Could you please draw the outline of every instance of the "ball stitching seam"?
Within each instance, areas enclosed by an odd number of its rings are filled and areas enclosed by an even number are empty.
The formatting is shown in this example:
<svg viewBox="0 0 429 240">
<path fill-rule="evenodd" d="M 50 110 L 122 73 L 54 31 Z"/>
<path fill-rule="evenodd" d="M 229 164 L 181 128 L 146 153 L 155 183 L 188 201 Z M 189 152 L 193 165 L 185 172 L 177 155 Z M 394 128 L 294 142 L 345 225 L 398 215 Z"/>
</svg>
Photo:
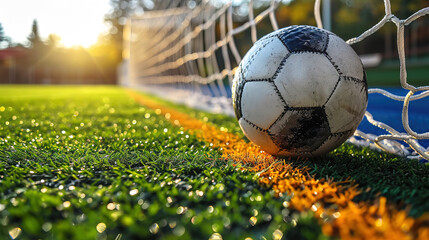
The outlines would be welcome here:
<svg viewBox="0 0 429 240">
<path fill-rule="evenodd" d="M 338 65 L 333 61 L 332 57 L 331 57 L 325 52 L 322 54 L 329 60 L 340 76 L 344 75 L 343 74 Z"/>
<path fill-rule="evenodd" d="M 267 133 L 267 130 L 264 129 L 251 122 L 247 119 L 243 117 L 242 119 L 250 125 L 258 130 L 262 132 Z"/>
</svg>

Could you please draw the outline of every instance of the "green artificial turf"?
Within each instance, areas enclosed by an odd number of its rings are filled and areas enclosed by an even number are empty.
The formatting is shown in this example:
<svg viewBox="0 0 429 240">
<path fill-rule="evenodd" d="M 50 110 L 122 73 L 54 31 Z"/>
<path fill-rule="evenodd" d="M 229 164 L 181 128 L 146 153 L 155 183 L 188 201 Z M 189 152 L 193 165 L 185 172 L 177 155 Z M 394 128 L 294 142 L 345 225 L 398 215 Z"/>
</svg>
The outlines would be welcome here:
<svg viewBox="0 0 429 240">
<path fill-rule="evenodd" d="M 297 167 L 305 166 L 311 168 L 310 173 L 315 175 L 317 179 L 329 177 L 336 181 L 343 181 L 349 178 L 358 184 L 358 188 L 362 193 L 353 200 L 358 201 L 373 201 L 376 197 L 385 196 L 392 203 L 404 208 L 409 208 L 409 214 L 414 217 L 418 217 L 425 213 L 429 212 L 429 176 L 429 163 L 424 164 L 412 159 L 406 159 L 395 155 L 345 143 L 332 152 L 322 156 L 306 160 L 291 158 L 282 158 L 285 162 Z M 201 119 L 208 117 L 211 123 L 220 127 L 228 124 L 228 128 L 234 133 L 244 137 L 235 118 L 212 114 L 205 113 L 201 111 L 191 109 L 185 106 L 172 104 L 156 97 L 150 96 L 168 105 L 184 112 L 190 112 L 194 116 Z"/>
<path fill-rule="evenodd" d="M 207 143 L 201 142 L 182 128 L 172 125 L 161 115 L 136 103 L 120 87 L 40 86 L 0 86 L 0 240 L 16 236 L 21 239 L 206 239 L 220 235 L 225 239 L 243 239 L 250 236 L 254 239 L 278 237 L 282 231 L 286 239 L 326 239 L 311 212 L 297 212 L 287 208 L 283 204 L 289 197 L 274 198 L 274 192 L 259 185 L 254 173 L 248 172 L 220 157 L 221 153 Z M 201 118 L 215 119 L 214 123 L 237 128 L 236 122 L 224 117 L 186 109 L 189 113 Z"/>
<path fill-rule="evenodd" d="M 274 198 L 273 192 L 259 185 L 254 173 L 245 171 L 227 160 L 221 158 L 221 152 L 207 143 L 202 142 L 182 128 L 173 125 L 155 111 L 138 104 L 120 87 L 40 86 L 0 86 L 0 239 L 6 239 L 19 232 L 19 239 L 179 239 L 207 239 L 219 233 L 225 239 L 270 238 L 282 231 L 285 239 L 325 239 L 319 225 L 311 212 L 299 213 L 283 206 L 288 197 Z M 390 202 L 404 208 L 409 205 L 413 217 L 428 212 L 429 165 L 376 151 L 345 144 L 333 152 L 324 156 L 307 160 L 282 159 L 295 166 L 307 166 L 317 178 L 330 178 L 339 181 L 349 178 L 356 181 L 362 193 L 355 200 L 371 200 L 381 195 L 386 196 Z M 234 118 L 211 114 L 159 100 L 170 107 L 243 136 Z"/>
<path fill-rule="evenodd" d="M 348 178 L 355 181 L 359 185 L 359 189 L 362 193 L 353 200 L 357 201 L 371 201 L 380 196 L 385 196 L 389 202 L 396 204 L 402 208 L 409 208 L 411 216 L 416 217 L 429 212 L 429 204 L 427 200 L 429 197 L 429 164 L 425 164 L 421 163 L 416 160 L 409 160 L 390 154 L 356 146 L 349 144 L 343 144 L 339 148 L 328 154 L 305 161 L 301 161 L 294 159 L 287 159 L 286 161 L 297 167 L 305 166 L 311 168 L 310 173 L 315 175 L 319 179 L 327 176 L 337 181 L 342 181 Z"/>
</svg>

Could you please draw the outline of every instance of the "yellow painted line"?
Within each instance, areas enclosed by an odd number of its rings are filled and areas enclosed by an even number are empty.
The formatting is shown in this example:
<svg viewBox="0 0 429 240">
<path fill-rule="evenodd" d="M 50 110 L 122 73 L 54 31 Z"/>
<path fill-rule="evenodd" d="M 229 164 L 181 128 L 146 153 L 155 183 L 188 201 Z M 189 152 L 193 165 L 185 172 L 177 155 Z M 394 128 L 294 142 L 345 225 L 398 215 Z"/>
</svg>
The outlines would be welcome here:
<svg viewBox="0 0 429 240">
<path fill-rule="evenodd" d="M 284 193 L 294 196 L 288 202 L 284 202 L 283 206 L 300 211 L 313 211 L 320 223 L 325 234 L 343 239 L 429 239 L 429 213 L 417 219 L 409 217 L 405 210 L 396 210 L 394 205 L 387 204 L 385 196 L 378 198 L 373 204 L 366 202 L 355 203 L 351 200 L 360 193 L 355 183 L 351 181 L 335 182 L 329 179 L 316 179 L 309 174 L 309 169 L 293 167 L 284 161 L 280 161 L 259 149 L 256 145 L 246 142 L 237 135 L 223 131 L 208 123 L 194 118 L 133 91 L 128 90 L 128 94 L 139 103 L 160 112 L 165 115 L 168 120 L 174 124 L 182 127 L 204 141 L 222 150 L 223 158 L 250 165 L 248 171 L 254 171 L 258 174 L 260 183 L 272 188 L 278 196 Z"/>
</svg>

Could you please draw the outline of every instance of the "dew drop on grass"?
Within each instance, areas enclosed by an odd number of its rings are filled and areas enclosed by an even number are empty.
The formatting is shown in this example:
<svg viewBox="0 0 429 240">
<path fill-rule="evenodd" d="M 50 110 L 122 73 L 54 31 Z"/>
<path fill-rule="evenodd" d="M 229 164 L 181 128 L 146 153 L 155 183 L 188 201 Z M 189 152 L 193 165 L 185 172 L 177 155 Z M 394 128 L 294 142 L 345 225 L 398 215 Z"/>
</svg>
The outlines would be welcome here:
<svg viewBox="0 0 429 240">
<path fill-rule="evenodd" d="M 12 198 L 10 201 L 13 206 L 16 207 L 18 204 L 19 202 L 15 199 L 17 198 Z"/>
<path fill-rule="evenodd" d="M 204 192 L 199 190 L 196 190 L 196 194 L 200 197 L 202 197 L 204 194 Z"/>
<path fill-rule="evenodd" d="M 191 223 L 195 225 L 197 222 L 197 216 L 193 216 L 191 219 Z"/>
<path fill-rule="evenodd" d="M 102 222 L 100 223 L 98 223 L 96 227 L 96 230 L 100 233 L 104 232 L 106 229 L 106 224 Z"/>
<path fill-rule="evenodd" d="M 340 212 L 336 212 L 332 214 L 334 218 L 339 218 L 341 216 Z"/>
<path fill-rule="evenodd" d="M 148 202 L 144 202 L 143 204 L 142 202 L 141 208 L 144 210 L 148 209 L 150 205 Z"/>
<path fill-rule="evenodd" d="M 278 240 L 282 239 L 283 235 L 282 231 L 278 229 L 276 229 L 273 233 L 273 238 L 274 240 Z"/>
<path fill-rule="evenodd" d="M 114 210 L 115 208 L 115 204 L 114 203 L 111 203 L 107 204 L 107 209 L 110 210 Z"/>
<path fill-rule="evenodd" d="M 209 213 L 213 213 L 214 209 L 214 207 L 210 205 L 207 210 Z"/>
<path fill-rule="evenodd" d="M 169 223 L 169 227 L 172 229 L 175 228 L 177 223 L 175 222 L 177 221 L 173 221 Z"/>
<path fill-rule="evenodd" d="M 159 230 L 159 225 L 156 223 L 152 224 L 149 228 L 149 231 L 153 234 L 157 234 Z"/>
<path fill-rule="evenodd" d="M 254 216 L 253 216 L 249 219 L 249 223 L 253 226 L 257 223 L 257 218 Z"/>
<path fill-rule="evenodd" d="M 20 234 L 22 230 L 20 229 L 22 228 L 16 227 L 14 229 L 13 227 L 10 231 L 9 229 L 9 234 L 12 239 L 16 239 Z"/>
<path fill-rule="evenodd" d="M 254 209 L 252 211 L 253 216 L 258 216 L 259 213 L 258 210 Z"/>
<path fill-rule="evenodd" d="M 176 213 L 180 215 L 185 213 L 186 211 L 186 207 L 180 206 L 179 208 L 178 206 Z"/>
<path fill-rule="evenodd" d="M 215 224 L 212 225 L 212 229 L 214 232 L 218 232 L 220 230 L 220 226 L 219 225 L 215 223 Z"/>
<path fill-rule="evenodd" d="M 222 240 L 223 239 L 221 234 L 217 233 L 213 233 L 210 237 L 209 240 Z"/>
<path fill-rule="evenodd" d="M 132 196 L 136 195 L 138 193 L 138 189 L 132 189 L 134 190 L 130 190 L 129 195 Z"/>
<path fill-rule="evenodd" d="M 318 209 L 316 205 L 314 203 L 311 208 L 312 211 L 316 212 Z"/>
<path fill-rule="evenodd" d="M 43 231 L 48 232 L 52 229 L 52 223 L 48 222 L 47 222 L 43 224 L 42 227 Z"/>
<path fill-rule="evenodd" d="M 289 202 L 288 201 L 285 201 L 284 200 L 283 205 L 285 208 L 289 207 Z"/>
</svg>

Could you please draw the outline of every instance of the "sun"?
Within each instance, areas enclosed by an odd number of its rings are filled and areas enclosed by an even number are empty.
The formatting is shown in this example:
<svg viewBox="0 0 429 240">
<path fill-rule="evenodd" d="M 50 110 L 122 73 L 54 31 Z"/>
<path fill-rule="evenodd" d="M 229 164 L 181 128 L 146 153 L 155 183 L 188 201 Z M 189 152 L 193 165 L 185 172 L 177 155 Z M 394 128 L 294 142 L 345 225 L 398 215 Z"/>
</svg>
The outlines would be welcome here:
<svg viewBox="0 0 429 240">
<path fill-rule="evenodd" d="M 78 34 L 64 33 L 58 36 L 60 36 L 61 37 L 60 44 L 67 48 L 79 46 L 86 48 L 87 48 L 96 43 L 97 39 L 97 38 L 90 34 L 86 35 L 87 34 Z"/>
<path fill-rule="evenodd" d="M 0 11 L 0 21 L 4 28 L 7 35 L 12 38 L 14 42 L 26 43 L 33 21 L 37 19 L 40 37 L 44 40 L 48 40 L 49 34 L 55 34 L 61 38 L 59 44 L 68 47 L 79 46 L 88 47 L 97 42 L 98 36 L 108 31 L 109 27 L 104 24 L 104 15 L 110 11 L 111 7 L 108 0 L 96 0 L 92 1 L 84 0 L 20 0 L 18 1 L 6 1 L 7 3 L 1 4 Z"/>
<path fill-rule="evenodd" d="M 45 20 L 41 26 L 45 27 L 48 32 L 50 30 L 61 38 L 60 44 L 66 47 L 81 46 L 87 48 L 96 43 L 100 34 L 108 30 L 106 25 L 104 23 L 103 16 L 109 10 L 105 8 L 108 4 L 103 5 L 98 1 L 85 1 L 85 8 L 82 8 L 82 4 L 78 4 L 76 1 L 68 0 L 60 3 L 56 1 L 52 2 L 52 6 L 56 6 L 57 11 L 51 12 L 50 17 Z M 107 3 L 107 1 L 102 1 Z"/>
<path fill-rule="evenodd" d="M 59 36 L 61 45 L 68 48 L 71 47 L 81 46 L 82 47 L 87 48 L 96 43 L 98 39 L 98 35 L 106 31 L 101 24 L 93 24 L 91 25 L 84 21 L 63 21 L 57 26 L 52 26 L 53 29 L 55 29 L 55 34 Z"/>
</svg>

